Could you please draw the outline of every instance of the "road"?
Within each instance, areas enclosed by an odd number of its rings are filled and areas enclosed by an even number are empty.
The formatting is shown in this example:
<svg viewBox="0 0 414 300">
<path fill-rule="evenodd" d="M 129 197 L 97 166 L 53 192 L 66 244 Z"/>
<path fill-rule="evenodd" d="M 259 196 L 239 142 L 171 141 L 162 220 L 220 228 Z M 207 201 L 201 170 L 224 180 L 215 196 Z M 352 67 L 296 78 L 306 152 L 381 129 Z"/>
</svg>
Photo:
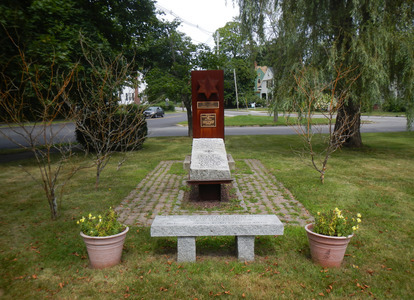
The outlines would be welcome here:
<svg viewBox="0 0 414 300">
<path fill-rule="evenodd" d="M 147 119 L 149 137 L 174 136 L 187 136 L 188 132 L 187 126 L 180 126 L 176 124 L 187 119 L 185 112 L 167 113 L 164 118 Z M 373 116 L 367 117 L 363 116 L 361 120 L 365 123 L 361 125 L 361 132 L 397 132 L 406 130 L 406 117 L 381 117 Z M 288 126 L 282 126 L 274 127 L 271 126 L 267 127 L 225 127 L 225 135 L 283 135 L 296 134 L 293 128 Z M 25 135 L 20 128 L 11 128 L 2 127 L 0 130 L 0 149 L 14 149 L 20 147 L 5 137 L 6 136 L 24 145 L 28 145 L 24 138 Z M 53 124 L 52 131 L 47 133 L 46 138 L 57 135 L 56 142 L 72 142 L 76 141 L 74 131 L 75 127 L 73 123 L 67 123 L 65 124 Z M 260 111 L 242 111 L 226 110 L 225 115 L 231 117 L 231 116 L 252 114 L 253 115 L 266 115 L 266 112 Z M 32 127 L 28 126 L 25 130 L 34 130 L 40 141 L 45 139 L 41 127 Z M 314 126 L 315 129 L 323 132 L 327 132 L 329 126 Z"/>
<path fill-rule="evenodd" d="M 186 113 L 175 113 L 173 114 L 168 114 L 162 119 L 151 119 L 147 120 L 149 132 L 148 137 L 171 136 L 187 136 L 188 132 L 187 126 L 180 126 L 175 124 L 186 120 Z M 365 133 L 372 132 L 398 132 L 406 130 L 406 117 L 390 117 L 364 116 L 362 118 L 361 132 Z M 296 134 L 295 130 L 289 126 L 266 126 L 264 127 L 225 127 L 225 135 L 283 135 Z M 266 112 L 260 111 L 251 111 L 247 112 L 230 110 L 226 110 L 224 115 L 229 117 L 239 115 L 246 115 L 250 114 L 255 115 L 266 115 Z M 328 126 L 325 125 L 321 126 L 314 126 L 314 129 L 324 133 L 328 132 Z"/>
</svg>

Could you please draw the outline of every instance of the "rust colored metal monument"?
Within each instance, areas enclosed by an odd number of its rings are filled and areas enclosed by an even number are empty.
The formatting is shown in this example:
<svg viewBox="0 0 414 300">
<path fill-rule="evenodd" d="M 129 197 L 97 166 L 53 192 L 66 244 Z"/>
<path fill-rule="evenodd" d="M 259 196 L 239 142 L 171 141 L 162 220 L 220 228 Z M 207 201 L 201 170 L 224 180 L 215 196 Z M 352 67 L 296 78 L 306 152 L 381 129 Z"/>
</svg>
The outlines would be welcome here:
<svg viewBox="0 0 414 300">
<path fill-rule="evenodd" d="M 221 185 L 232 182 L 229 165 L 224 143 L 224 74 L 223 70 L 209 70 L 205 71 L 194 71 L 191 73 L 192 77 L 192 101 L 193 123 L 193 140 L 191 160 L 189 168 L 189 177 L 188 184 L 197 186 L 199 199 L 206 201 L 213 200 L 221 200 Z"/>
<path fill-rule="evenodd" d="M 206 71 L 192 71 L 192 100 L 193 122 L 193 138 L 224 138 L 224 76 L 223 70 L 208 70 Z"/>
</svg>

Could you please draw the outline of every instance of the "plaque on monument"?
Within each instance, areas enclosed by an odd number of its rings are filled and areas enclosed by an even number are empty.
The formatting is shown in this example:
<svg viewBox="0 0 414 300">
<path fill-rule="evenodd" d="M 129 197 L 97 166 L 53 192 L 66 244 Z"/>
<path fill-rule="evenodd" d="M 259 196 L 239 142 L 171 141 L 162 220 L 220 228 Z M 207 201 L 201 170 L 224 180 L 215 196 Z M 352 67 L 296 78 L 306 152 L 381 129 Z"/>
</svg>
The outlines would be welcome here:
<svg viewBox="0 0 414 300">
<path fill-rule="evenodd" d="M 200 114 L 200 126 L 203 127 L 216 127 L 216 114 Z"/>
<path fill-rule="evenodd" d="M 197 104 L 197 108 L 200 109 L 218 109 L 219 107 L 219 101 L 198 101 Z"/>
<path fill-rule="evenodd" d="M 209 70 L 205 71 L 192 71 L 192 100 L 193 122 L 193 138 L 224 138 L 224 75 L 223 70 Z"/>
</svg>

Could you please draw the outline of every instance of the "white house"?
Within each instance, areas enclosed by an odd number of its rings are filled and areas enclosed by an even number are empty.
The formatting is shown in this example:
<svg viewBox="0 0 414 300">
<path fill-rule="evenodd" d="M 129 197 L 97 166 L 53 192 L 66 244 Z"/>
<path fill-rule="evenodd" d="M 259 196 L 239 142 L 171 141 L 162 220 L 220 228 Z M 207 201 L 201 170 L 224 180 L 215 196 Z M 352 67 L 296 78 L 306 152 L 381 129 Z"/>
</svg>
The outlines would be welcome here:
<svg viewBox="0 0 414 300">
<path fill-rule="evenodd" d="M 146 86 L 144 81 L 142 80 L 142 76 L 143 75 L 139 74 L 138 79 L 139 84 L 135 87 L 125 86 L 123 87 L 122 92 L 120 96 L 121 100 L 121 104 L 128 104 L 135 103 L 139 105 L 143 102 L 139 94 L 141 92 L 145 89 Z"/>
<path fill-rule="evenodd" d="M 261 81 L 260 88 L 260 94 L 261 98 L 268 100 L 272 97 L 271 96 L 273 85 L 273 80 L 274 76 L 273 69 L 274 68 L 268 67 Z"/>
<path fill-rule="evenodd" d="M 254 91 L 260 98 L 268 100 L 271 98 L 271 94 L 273 85 L 273 81 L 274 77 L 273 68 L 265 66 L 259 66 L 255 63 L 256 78 L 255 83 Z"/>
</svg>

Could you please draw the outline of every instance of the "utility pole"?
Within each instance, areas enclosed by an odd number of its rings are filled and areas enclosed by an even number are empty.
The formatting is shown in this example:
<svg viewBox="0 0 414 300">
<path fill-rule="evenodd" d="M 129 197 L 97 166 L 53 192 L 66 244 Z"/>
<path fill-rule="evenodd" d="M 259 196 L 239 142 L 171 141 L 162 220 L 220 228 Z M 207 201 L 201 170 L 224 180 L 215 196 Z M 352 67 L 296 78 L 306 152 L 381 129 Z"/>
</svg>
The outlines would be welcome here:
<svg viewBox="0 0 414 300">
<path fill-rule="evenodd" d="M 218 30 L 217 32 L 216 42 L 217 46 L 217 55 L 219 55 L 220 45 L 220 34 Z"/>
<path fill-rule="evenodd" d="M 237 110 L 239 110 L 238 94 L 237 85 L 236 75 L 236 71 L 234 67 L 234 78 L 235 88 L 236 96 Z"/>
</svg>

